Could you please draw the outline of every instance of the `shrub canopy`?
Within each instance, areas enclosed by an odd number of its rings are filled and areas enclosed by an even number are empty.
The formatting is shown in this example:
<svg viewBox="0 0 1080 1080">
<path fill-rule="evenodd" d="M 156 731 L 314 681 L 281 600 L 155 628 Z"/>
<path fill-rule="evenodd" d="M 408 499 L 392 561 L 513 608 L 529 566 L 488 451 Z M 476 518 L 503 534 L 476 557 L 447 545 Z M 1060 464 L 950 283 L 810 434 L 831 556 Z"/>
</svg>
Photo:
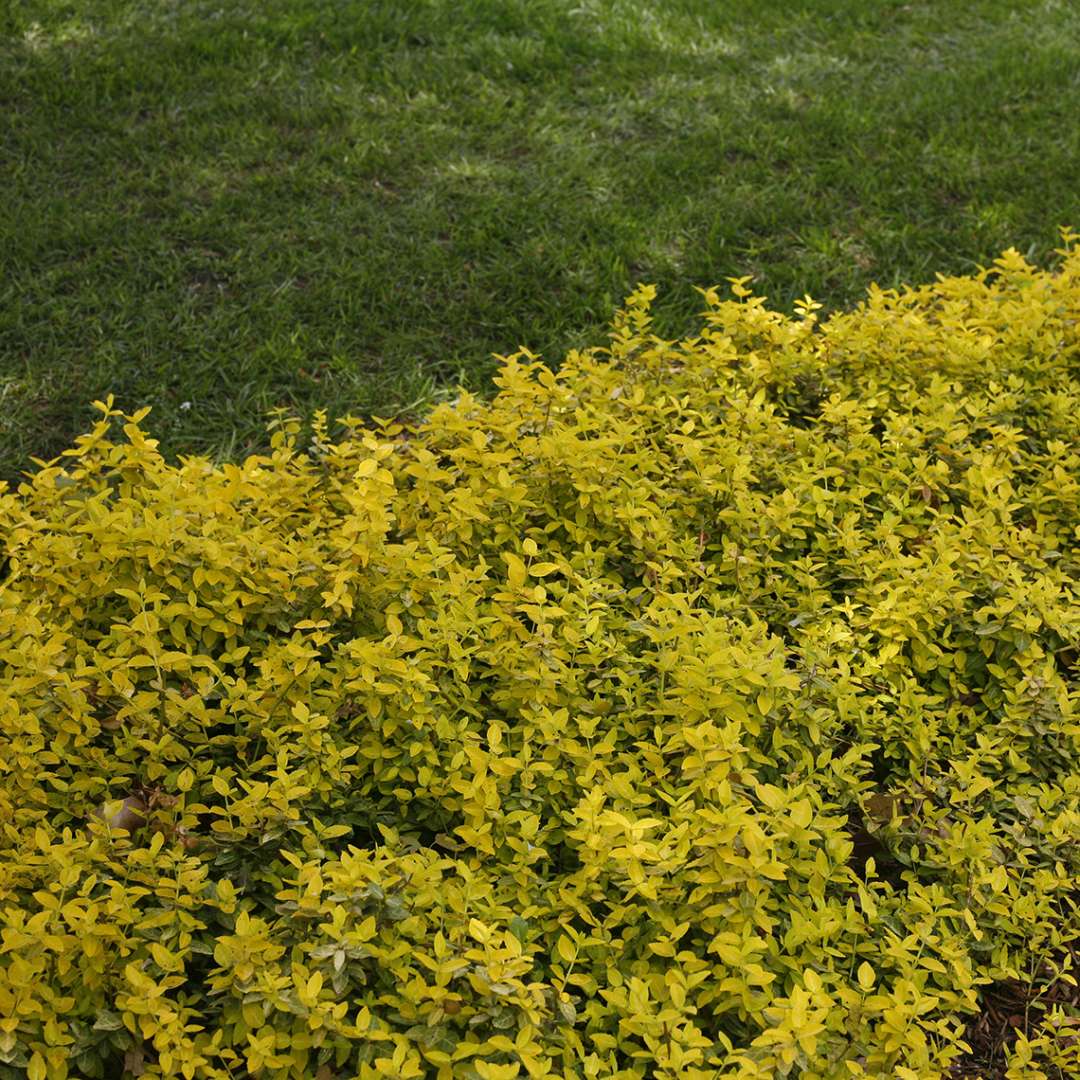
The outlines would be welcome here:
<svg viewBox="0 0 1080 1080">
<path fill-rule="evenodd" d="M 105 403 L 96 429 L 0 501 L 5 570 L 0 605 L 0 1077 L 366 1078 L 707 1078 L 982 1075 L 979 1014 L 1002 987 L 1023 988 L 1029 1021 L 1004 1047 L 1015 1076 L 1077 1075 L 1075 986 L 1080 820 L 1080 727 L 1076 715 L 1080 514 L 1080 250 L 1070 235 L 1055 273 L 1037 270 L 1010 250 L 987 271 L 901 292 L 873 290 L 858 309 L 818 324 L 811 301 L 784 318 L 736 281 L 734 301 L 709 292 L 700 336 L 672 343 L 651 334 L 646 287 L 618 314 L 609 347 L 571 354 L 556 374 L 525 353 L 505 360 L 494 401 L 464 395 L 417 426 L 277 422 L 272 451 L 237 465 L 163 460 L 139 423 Z"/>
</svg>

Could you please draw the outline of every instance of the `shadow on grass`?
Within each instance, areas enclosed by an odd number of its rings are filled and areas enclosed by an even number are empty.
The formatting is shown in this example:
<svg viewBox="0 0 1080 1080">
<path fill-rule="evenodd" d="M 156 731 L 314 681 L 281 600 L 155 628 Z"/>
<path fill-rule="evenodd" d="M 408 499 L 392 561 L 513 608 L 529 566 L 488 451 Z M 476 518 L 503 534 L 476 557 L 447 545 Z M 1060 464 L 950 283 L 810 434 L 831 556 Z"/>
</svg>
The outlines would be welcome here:
<svg viewBox="0 0 1080 1080">
<path fill-rule="evenodd" d="M 455 380 L 485 388 L 497 354 L 525 345 L 554 362 L 569 348 L 602 341 L 613 309 L 639 280 L 659 284 L 658 328 L 672 335 L 691 328 L 701 287 L 744 273 L 781 308 L 808 292 L 837 307 L 853 303 L 872 280 L 887 286 L 970 269 L 1013 244 L 1041 259 L 1057 244 L 1056 226 L 1080 219 L 1072 166 L 1080 156 L 1080 89 L 1069 62 L 1080 40 L 1080 16 L 1072 7 L 983 0 L 960 9 L 931 4 L 806 3 L 761 11 L 689 0 L 659 8 L 635 0 L 384 3 L 149 4 L 115 0 L 92 6 L 22 0 L 7 15 L 12 29 L 0 46 L 0 156 L 9 213 L 0 216 L 0 395 L 18 404 L 0 420 L 0 462 L 6 475 L 68 443 L 89 421 L 88 401 L 113 391 L 123 406 L 155 405 L 151 427 L 168 450 L 236 454 L 260 443 L 266 409 L 281 406 L 343 414 L 412 409 Z"/>
</svg>

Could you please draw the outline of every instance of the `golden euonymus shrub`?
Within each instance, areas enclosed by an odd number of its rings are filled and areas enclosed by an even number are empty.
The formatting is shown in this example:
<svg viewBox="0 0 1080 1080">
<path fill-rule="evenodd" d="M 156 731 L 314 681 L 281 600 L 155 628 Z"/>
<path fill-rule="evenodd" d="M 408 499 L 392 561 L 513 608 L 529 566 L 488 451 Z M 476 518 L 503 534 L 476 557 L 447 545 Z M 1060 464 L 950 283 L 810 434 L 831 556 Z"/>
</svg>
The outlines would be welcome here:
<svg viewBox="0 0 1080 1080">
<path fill-rule="evenodd" d="M 351 424 L 341 439 L 282 420 L 269 453 L 236 465 L 163 461 L 139 424 L 107 406 L 94 432 L 0 501 L 5 568 L 0 607 L 0 1077 L 356 1078 L 939 1077 L 971 1056 L 965 1034 L 994 985 L 1022 983 L 1038 1016 L 1008 1047 L 1011 1077 L 1078 1076 L 1077 1012 L 1067 1004 L 1079 947 L 1080 729 L 1076 716 L 1080 513 L 1080 251 L 1070 235 L 1056 273 L 1040 272 L 1009 251 L 988 272 L 899 293 L 874 290 L 858 309 L 819 324 L 808 301 L 790 318 L 771 312 L 738 281 L 733 302 L 709 293 L 700 337 L 668 343 L 650 333 L 647 288 L 632 296 L 606 348 L 570 355 L 557 375 L 523 354 L 505 361 L 496 399 L 439 406 L 419 429 Z"/>
</svg>

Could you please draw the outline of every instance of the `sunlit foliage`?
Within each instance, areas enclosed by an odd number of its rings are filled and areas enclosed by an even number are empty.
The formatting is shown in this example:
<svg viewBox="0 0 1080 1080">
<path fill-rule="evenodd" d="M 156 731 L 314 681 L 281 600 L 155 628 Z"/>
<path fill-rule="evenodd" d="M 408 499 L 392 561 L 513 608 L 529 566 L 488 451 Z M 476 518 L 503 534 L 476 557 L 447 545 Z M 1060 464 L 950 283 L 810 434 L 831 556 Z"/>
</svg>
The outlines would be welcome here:
<svg viewBox="0 0 1080 1080">
<path fill-rule="evenodd" d="M 1036 1017 L 1010 1047 L 1016 1077 L 1078 1075 L 1077 1017 L 1042 997 L 1075 977 L 1080 821 L 1080 725 L 1076 719 L 1080 513 L 1080 252 L 1069 235 L 1056 272 L 1038 271 L 1010 251 L 986 272 L 900 293 L 873 291 L 859 308 L 819 324 L 808 299 L 791 318 L 770 311 L 738 281 L 731 301 L 711 292 L 699 337 L 670 343 L 651 334 L 646 287 L 618 315 L 609 346 L 568 356 L 557 374 L 522 354 L 505 360 L 493 402 L 464 396 L 417 427 L 277 423 L 271 452 L 236 465 L 163 461 L 140 422 L 103 403 L 98 427 L 0 502 L 5 577 L 0 587 L 0 1077 L 354 1078 L 937 1077 L 958 1061 L 983 988 L 1008 978 L 1030 984 Z"/>
</svg>

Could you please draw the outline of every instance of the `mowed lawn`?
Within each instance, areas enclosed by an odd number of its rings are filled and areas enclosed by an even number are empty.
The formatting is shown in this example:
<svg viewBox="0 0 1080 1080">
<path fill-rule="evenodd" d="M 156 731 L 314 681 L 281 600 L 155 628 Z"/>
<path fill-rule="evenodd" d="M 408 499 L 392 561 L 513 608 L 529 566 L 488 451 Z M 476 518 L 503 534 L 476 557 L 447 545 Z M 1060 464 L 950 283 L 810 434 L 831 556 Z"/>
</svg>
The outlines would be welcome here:
<svg viewBox="0 0 1080 1080">
<path fill-rule="evenodd" d="M 34 455 L 53 456 L 90 423 L 89 401 L 113 391 L 122 407 L 154 406 L 149 425 L 168 451 L 236 455 L 261 445 L 267 409 L 326 407 L 332 415 L 416 411 L 459 382 L 483 389 L 497 354 L 526 346 L 555 362 L 569 347 L 601 343 L 613 309 L 639 280 L 660 285 L 660 330 L 673 336 L 691 324 L 702 287 L 744 274 L 781 309 L 808 291 L 831 307 L 854 303 L 870 281 L 889 286 L 975 269 L 1011 245 L 1047 265 L 1061 224 L 1080 226 L 1080 6 L 1067 0 L 813 0 L 752 4 L 710 0 L 212 0 L 8 0 L 0 19 L 0 475 L 15 476 Z"/>
</svg>

